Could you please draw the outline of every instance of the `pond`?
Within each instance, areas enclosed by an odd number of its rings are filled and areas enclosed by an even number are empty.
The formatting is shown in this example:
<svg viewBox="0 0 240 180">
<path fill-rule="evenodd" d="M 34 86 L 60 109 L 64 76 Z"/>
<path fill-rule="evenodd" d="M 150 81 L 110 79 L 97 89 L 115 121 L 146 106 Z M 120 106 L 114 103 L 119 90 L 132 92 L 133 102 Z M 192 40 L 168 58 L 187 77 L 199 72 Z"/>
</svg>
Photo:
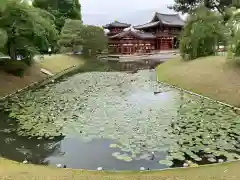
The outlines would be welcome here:
<svg viewBox="0 0 240 180">
<path fill-rule="evenodd" d="M 36 90 L 29 91 L 21 95 L 15 96 L 1 104 L 0 139 L 1 143 L 0 156 L 20 162 L 27 158 L 30 163 L 52 165 L 63 164 L 70 168 L 90 169 L 94 170 L 100 167 L 107 170 L 138 170 L 142 167 L 153 169 L 163 169 L 169 167 L 178 167 L 235 160 L 239 159 L 240 123 L 239 115 L 232 109 L 216 103 L 190 95 L 156 82 L 156 76 L 154 71 L 144 70 L 134 74 L 119 72 L 91 72 L 78 74 Z"/>
</svg>

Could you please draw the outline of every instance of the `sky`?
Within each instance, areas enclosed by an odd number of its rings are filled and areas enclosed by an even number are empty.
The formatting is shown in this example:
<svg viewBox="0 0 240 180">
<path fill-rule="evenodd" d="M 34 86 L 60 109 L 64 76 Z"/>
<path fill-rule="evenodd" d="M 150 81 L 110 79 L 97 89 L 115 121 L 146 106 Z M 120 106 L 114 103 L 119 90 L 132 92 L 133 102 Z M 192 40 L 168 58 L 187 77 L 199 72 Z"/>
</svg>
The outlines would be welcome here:
<svg viewBox="0 0 240 180">
<path fill-rule="evenodd" d="M 143 23 L 150 21 L 153 16 L 155 12 L 166 13 L 174 13 L 166 7 L 173 4 L 174 0 L 117 0 L 80 0 L 81 5 L 82 9 L 81 8 L 84 23 L 87 24 L 100 25 L 104 25 L 113 21 L 116 20 L 123 22 L 130 23 L 135 25 Z"/>
</svg>

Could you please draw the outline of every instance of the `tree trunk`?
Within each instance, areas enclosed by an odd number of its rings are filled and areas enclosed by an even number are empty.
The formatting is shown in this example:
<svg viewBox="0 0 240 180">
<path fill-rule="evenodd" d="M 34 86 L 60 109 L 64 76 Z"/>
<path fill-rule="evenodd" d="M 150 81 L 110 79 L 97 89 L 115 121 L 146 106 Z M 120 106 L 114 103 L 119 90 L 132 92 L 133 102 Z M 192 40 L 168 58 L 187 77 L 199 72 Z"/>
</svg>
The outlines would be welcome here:
<svg viewBox="0 0 240 180">
<path fill-rule="evenodd" d="M 9 40 L 8 43 L 8 53 L 12 60 L 16 60 L 16 49 L 15 44 L 10 41 L 12 40 Z"/>
</svg>

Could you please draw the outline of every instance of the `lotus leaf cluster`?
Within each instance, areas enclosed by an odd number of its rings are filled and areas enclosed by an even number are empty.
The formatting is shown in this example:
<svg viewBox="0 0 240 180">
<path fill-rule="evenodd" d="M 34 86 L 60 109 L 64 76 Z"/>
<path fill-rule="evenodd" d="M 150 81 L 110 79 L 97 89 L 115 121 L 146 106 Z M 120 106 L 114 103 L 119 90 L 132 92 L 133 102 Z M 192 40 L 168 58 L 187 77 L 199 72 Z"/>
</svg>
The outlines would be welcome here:
<svg viewBox="0 0 240 180">
<path fill-rule="evenodd" d="M 191 99 L 194 97 L 185 95 L 182 95 L 182 105 L 180 105 L 178 112 L 178 120 L 171 124 L 172 129 L 168 131 L 175 138 L 173 138 L 175 142 L 168 151 L 170 156 L 165 157 L 167 161 L 162 163 L 169 164 L 168 160 L 174 161 L 178 160 L 179 161 L 191 160 L 197 163 L 201 163 L 201 161 L 212 163 L 218 162 L 218 159 L 224 159 L 228 161 L 236 160 L 240 158 L 239 142 L 240 138 L 240 118 L 235 109 L 227 107 L 223 105 L 204 99 L 199 98 Z"/>
<path fill-rule="evenodd" d="M 78 74 L 56 83 L 48 85 L 40 89 L 29 91 L 21 95 L 17 95 L 4 103 L 4 110 L 8 112 L 11 118 L 17 120 L 18 124 L 17 133 L 22 136 L 45 138 L 53 138 L 59 136 L 71 136 L 78 137 L 87 142 L 92 140 L 101 138 L 114 140 L 115 144 L 111 144 L 108 146 L 118 152 L 112 155 L 118 159 L 129 162 L 138 159 L 150 159 L 151 152 L 165 152 L 167 155 L 165 159 L 159 159 L 159 163 L 169 166 L 173 166 L 176 164 L 182 164 L 189 160 L 195 164 L 200 164 L 204 162 L 215 163 L 220 159 L 231 160 L 239 158 L 240 123 L 240 119 L 237 113 L 232 109 L 211 101 L 202 99 L 193 95 L 189 95 L 167 86 L 156 82 L 154 72 L 146 71 L 142 71 L 132 74 L 117 72 L 91 72 Z"/>
</svg>

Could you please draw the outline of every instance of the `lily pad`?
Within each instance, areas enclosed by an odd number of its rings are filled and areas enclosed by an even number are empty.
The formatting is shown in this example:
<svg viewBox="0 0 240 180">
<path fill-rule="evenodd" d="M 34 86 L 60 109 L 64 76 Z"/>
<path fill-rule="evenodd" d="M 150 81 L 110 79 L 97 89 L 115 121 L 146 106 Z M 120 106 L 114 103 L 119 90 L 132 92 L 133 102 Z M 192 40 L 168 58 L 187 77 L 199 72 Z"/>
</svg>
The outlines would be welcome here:
<svg viewBox="0 0 240 180">
<path fill-rule="evenodd" d="M 171 166 L 173 165 L 173 162 L 169 160 L 160 160 L 159 163 L 170 167 Z"/>
<path fill-rule="evenodd" d="M 112 148 L 117 148 L 119 146 L 116 144 L 110 144 L 109 147 Z"/>
</svg>

